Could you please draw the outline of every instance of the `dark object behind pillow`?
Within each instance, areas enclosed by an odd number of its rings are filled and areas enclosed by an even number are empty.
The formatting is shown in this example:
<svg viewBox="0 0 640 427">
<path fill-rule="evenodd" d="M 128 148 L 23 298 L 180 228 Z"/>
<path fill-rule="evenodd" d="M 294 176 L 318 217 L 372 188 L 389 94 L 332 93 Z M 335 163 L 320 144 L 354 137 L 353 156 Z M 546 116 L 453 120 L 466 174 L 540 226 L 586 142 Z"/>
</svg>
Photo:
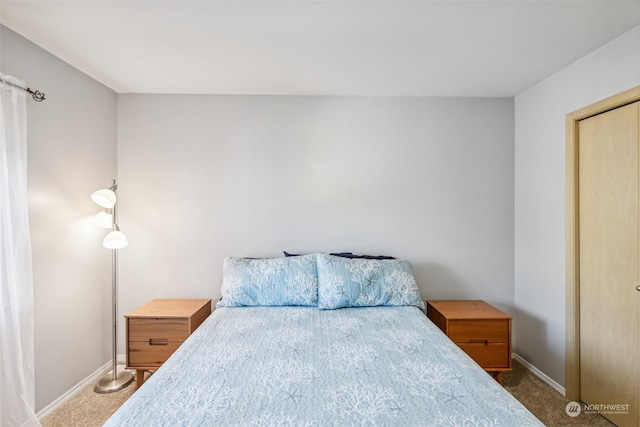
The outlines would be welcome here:
<svg viewBox="0 0 640 427">
<path fill-rule="evenodd" d="M 397 258 L 390 256 L 377 255 L 379 256 L 363 255 L 355 255 L 349 258 L 371 259 L 378 260 L 382 260 L 395 259 Z"/>
<path fill-rule="evenodd" d="M 372 259 L 379 260 L 392 259 L 396 259 L 395 257 L 389 256 L 377 255 L 379 256 L 363 255 L 356 255 L 350 252 L 342 252 L 340 253 L 330 253 L 329 255 L 341 257 L 345 258 L 358 259 Z M 302 254 L 295 254 L 284 251 L 283 252 L 286 258 L 287 257 L 299 256 Z"/>
</svg>

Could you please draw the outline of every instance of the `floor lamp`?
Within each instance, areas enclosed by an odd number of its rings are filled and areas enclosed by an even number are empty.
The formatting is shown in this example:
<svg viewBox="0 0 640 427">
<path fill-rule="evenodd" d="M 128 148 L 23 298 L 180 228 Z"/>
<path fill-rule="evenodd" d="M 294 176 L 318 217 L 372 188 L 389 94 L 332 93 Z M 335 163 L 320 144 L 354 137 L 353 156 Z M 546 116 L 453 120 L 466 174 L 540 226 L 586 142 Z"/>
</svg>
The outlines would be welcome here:
<svg viewBox="0 0 640 427">
<path fill-rule="evenodd" d="M 100 206 L 106 209 L 102 212 L 98 213 L 95 218 L 96 225 L 106 228 L 111 228 L 111 232 L 107 234 L 103 241 L 103 246 L 112 250 L 112 346 L 113 366 L 111 374 L 107 374 L 100 379 L 94 388 L 94 392 L 104 394 L 114 392 L 122 389 L 130 384 L 134 378 L 133 374 L 122 367 L 118 371 L 116 347 L 117 349 L 117 318 L 118 296 L 118 250 L 127 246 L 128 242 L 126 237 L 119 229 L 117 222 L 117 187 L 116 180 L 112 180 L 112 184 L 109 188 L 96 191 L 91 196 L 92 200 Z"/>
</svg>

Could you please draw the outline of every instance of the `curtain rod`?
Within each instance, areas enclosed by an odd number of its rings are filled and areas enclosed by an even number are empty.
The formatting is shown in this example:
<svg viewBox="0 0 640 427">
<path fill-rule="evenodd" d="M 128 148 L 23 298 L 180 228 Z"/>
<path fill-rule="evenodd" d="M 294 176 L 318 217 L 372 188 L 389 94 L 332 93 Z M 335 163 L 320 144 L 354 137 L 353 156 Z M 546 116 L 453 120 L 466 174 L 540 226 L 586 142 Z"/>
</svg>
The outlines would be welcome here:
<svg viewBox="0 0 640 427">
<path fill-rule="evenodd" d="M 0 77 L 0 82 L 2 82 L 6 84 L 25 91 L 25 92 L 29 93 L 36 102 L 41 102 L 46 99 L 45 94 L 37 90 L 34 91 L 27 87 L 26 88 L 6 80 L 4 78 Z"/>
</svg>

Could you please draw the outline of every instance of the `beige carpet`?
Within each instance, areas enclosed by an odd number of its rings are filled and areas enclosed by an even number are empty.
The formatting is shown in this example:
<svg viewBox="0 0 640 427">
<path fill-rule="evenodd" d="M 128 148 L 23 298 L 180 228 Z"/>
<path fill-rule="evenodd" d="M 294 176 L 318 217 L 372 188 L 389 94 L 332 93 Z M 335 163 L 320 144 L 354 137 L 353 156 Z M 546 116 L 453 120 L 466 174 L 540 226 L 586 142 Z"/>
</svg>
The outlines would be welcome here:
<svg viewBox="0 0 640 427">
<path fill-rule="evenodd" d="M 93 390 L 95 384 L 88 385 L 82 389 L 54 411 L 42 419 L 40 421 L 43 427 L 99 427 L 135 392 L 135 379 L 132 384 L 117 392 L 102 394 L 95 393 Z"/>
<path fill-rule="evenodd" d="M 567 415 L 565 408 L 570 401 L 524 367 L 514 360 L 513 365 L 513 371 L 503 374 L 502 379 L 503 386 L 526 407 L 541 421 L 547 426 L 552 427 L 577 426 L 597 426 L 616 427 L 601 415 L 582 413 L 574 418 Z"/>
<path fill-rule="evenodd" d="M 605 426 L 610 427 L 615 426 L 601 416 L 583 413 L 573 419 L 566 414 L 565 409 L 568 400 L 521 365 L 514 361 L 514 371 L 503 374 L 503 386 L 520 401 L 547 426 L 553 427 L 572 426 Z M 53 412 L 41 420 L 42 427 L 86 427 L 101 426 L 109 417 L 135 390 L 135 383 L 118 392 L 107 394 L 98 394 L 93 391 L 93 384 L 87 386 Z"/>
</svg>

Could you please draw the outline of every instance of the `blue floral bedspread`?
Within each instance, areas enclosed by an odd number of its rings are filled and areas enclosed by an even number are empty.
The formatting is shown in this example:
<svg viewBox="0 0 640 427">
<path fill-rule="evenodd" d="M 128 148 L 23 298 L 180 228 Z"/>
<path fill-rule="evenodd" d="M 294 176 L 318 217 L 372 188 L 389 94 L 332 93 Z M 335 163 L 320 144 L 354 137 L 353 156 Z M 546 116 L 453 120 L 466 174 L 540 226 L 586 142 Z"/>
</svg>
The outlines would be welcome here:
<svg viewBox="0 0 640 427">
<path fill-rule="evenodd" d="M 156 373 L 152 375 L 107 422 L 106 426 L 458 426 L 543 426 L 535 417 L 446 337 L 417 307 L 375 307 L 322 310 L 312 307 L 219 307 L 209 317 Z"/>
</svg>

